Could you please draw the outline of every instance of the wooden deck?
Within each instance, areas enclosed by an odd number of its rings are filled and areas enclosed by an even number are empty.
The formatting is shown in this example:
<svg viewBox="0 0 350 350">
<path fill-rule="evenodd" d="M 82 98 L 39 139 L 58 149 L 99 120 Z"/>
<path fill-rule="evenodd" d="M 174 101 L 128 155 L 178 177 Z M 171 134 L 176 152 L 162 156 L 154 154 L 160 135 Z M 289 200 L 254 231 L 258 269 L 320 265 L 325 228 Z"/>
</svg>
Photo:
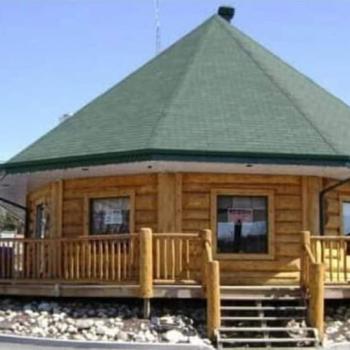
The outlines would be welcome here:
<svg viewBox="0 0 350 350">
<path fill-rule="evenodd" d="M 278 299 L 280 295 L 308 299 L 310 324 L 318 330 L 322 336 L 325 299 L 341 299 L 350 298 L 350 256 L 348 247 L 350 237 L 312 236 L 307 231 L 301 235 L 300 284 L 288 285 L 230 285 L 220 286 L 219 261 L 214 261 L 211 230 L 203 230 L 197 233 L 154 233 L 149 229 L 141 229 L 138 234 L 130 234 L 110 236 L 87 236 L 78 238 L 28 239 L 0 239 L 0 295 L 65 297 L 142 298 L 147 304 L 151 298 L 205 298 L 207 302 L 208 335 L 212 337 L 220 326 L 220 299 L 230 299 L 249 298 Z"/>
<path fill-rule="evenodd" d="M 91 297 L 110 298 L 139 298 L 139 284 L 127 284 L 123 285 L 107 284 L 63 284 L 29 283 L 0 283 L 0 295 L 27 296 L 58 297 L 78 297 L 87 298 Z M 184 299 L 195 298 L 195 299 L 204 298 L 203 290 L 201 285 L 155 285 L 153 289 L 153 298 L 180 298 Z"/>
</svg>

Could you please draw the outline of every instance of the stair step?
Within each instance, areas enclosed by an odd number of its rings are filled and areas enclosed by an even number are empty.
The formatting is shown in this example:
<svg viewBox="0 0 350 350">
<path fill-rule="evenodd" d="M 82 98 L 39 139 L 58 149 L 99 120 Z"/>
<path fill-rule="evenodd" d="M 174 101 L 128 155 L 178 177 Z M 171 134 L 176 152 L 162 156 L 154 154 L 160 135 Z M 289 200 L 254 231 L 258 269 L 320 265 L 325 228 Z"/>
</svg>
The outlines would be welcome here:
<svg viewBox="0 0 350 350">
<path fill-rule="evenodd" d="M 311 338 L 308 337 L 304 338 L 225 338 L 221 338 L 219 339 L 219 343 L 228 343 L 232 344 L 237 343 L 243 343 L 247 344 L 252 343 L 293 343 L 308 342 L 312 342 L 314 343 L 318 341 L 315 338 Z"/>
<path fill-rule="evenodd" d="M 304 327 L 296 328 L 298 327 L 293 328 L 283 327 L 220 327 L 219 331 L 224 332 L 251 332 L 249 331 L 256 332 L 260 332 L 264 331 L 269 332 L 284 332 L 303 331 L 310 331 L 315 332 L 314 328 L 310 327 Z"/>
<path fill-rule="evenodd" d="M 301 300 L 301 296 L 297 295 L 285 295 L 281 296 L 271 295 L 261 295 L 249 294 L 243 295 L 245 294 L 237 295 L 233 295 L 235 296 L 229 295 L 221 294 L 221 300 L 229 300 L 233 301 L 237 300 L 257 301 L 257 300 L 266 301 L 290 301 Z"/>
<path fill-rule="evenodd" d="M 303 320 L 304 318 L 305 317 L 297 316 L 249 316 L 244 317 L 236 316 L 222 316 L 221 319 L 223 321 L 246 321 L 250 320 L 255 321 L 263 320 L 268 321 L 289 320 Z"/>
<path fill-rule="evenodd" d="M 274 286 L 266 285 L 262 286 L 256 285 L 238 285 L 234 286 L 228 285 L 222 285 L 220 288 L 221 291 L 233 291 L 237 290 L 254 291 L 267 291 L 272 292 L 270 291 L 277 292 L 300 292 L 300 286 L 294 285 L 278 285 Z"/>
<path fill-rule="evenodd" d="M 288 346 L 277 347 L 271 346 L 273 347 L 268 347 L 268 343 L 266 343 L 266 346 L 261 347 L 261 344 L 255 344 L 258 346 L 249 345 L 249 347 L 241 346 L 238 347 L 234 344 L 226 346 L 226 345 L 222 348 L 225 350 L 240 350 L 244 349 L 255 350 L 269 349 L 282 350 L 295 350 L 299 349 L 306 350 L 314 350 L 319 349 L 314 345 L 304 345 L 299 347 L 299 345 L 297 348 L 291 344 L 292 347 Z"/>
<path fill-rule="evenodd" d="M 221 310 L 226 311 L 253 311 L 257 310 L 257 311 L 261 310 L 266 311 L 285 311 L 290 310 L 294 311 L 299 310 L 303 311 L 307 310 L 305 306 L 221 306 Z"/>
</svg>

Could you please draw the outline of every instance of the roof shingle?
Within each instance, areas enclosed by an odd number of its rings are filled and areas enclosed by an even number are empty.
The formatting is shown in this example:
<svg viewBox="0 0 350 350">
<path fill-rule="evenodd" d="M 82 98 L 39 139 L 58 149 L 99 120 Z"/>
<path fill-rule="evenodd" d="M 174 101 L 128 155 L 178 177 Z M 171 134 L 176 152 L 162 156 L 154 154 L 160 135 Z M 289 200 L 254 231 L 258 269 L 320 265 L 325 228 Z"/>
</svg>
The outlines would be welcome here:
<svg viewBox="0 0 350 350">
<path fill-rule="evenodd" d="M 203 152 L 236 156 L 251 154 L 256 156 L 270 154 L 281 158 L 293 156 L 309 158 L 314 156 L 320 158 L 339 157 L 350 158 L 350 108 L 346 105 L 221 18 L 215 15 L 147 64 L 89 104 L 2 166 L 5 169 L 35 162 L 55 162 L 59 168 L 60 160 L 72 158 L 105 156 L 112 154 L 158 150 L 164 152 L 192 152 L 194 157 L 196 153 Z"/>
</svg>

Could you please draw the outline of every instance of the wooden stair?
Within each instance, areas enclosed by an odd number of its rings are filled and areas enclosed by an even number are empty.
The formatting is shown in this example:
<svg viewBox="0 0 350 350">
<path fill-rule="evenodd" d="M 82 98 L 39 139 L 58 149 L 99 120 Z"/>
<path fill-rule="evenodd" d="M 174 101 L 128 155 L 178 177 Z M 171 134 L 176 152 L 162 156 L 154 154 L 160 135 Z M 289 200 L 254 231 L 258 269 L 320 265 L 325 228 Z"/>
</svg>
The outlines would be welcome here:
<svg viewBox="0 0 350 350">
<path fill-rule="evenodd" d="M 319 344 L 317 332 L 315 329 L 307 326 L 306 318 L 307 312 L 307 305 L 304 297 L 298 288 L 294 287 L 283 287 L 274 289 L 262 287 L 238 287 L 221 287 L 221 326 L 217 335 L 218 349 L 250 348 L 249 349 L 273 348 L 296 349 L 294 348 L 313 349 Z"/>
</svg>

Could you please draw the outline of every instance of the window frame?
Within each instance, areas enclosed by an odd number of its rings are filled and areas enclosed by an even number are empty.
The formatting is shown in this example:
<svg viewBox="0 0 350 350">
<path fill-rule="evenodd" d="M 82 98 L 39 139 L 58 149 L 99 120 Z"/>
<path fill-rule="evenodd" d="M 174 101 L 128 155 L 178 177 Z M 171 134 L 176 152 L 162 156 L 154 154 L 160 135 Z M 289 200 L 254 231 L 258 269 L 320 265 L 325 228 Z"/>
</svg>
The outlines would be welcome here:
<svg viewBox="0 0 350 350">
<path fill-rule="evenodd" d="M 340 230 L 339 235 L 342 236 L 346 236 L 344 231 L 343 208 L 343 204 L 345 203 L 349 203 L 350 205 L 350 195 L 340 195 L 339 198 L 339 214 L 340 226 Z"/>
<path fill-rule="evenodd" d="M 274 197 L 275 195 L 273 190 L 253 189 L 211 189 L 211 224 L 213 248 L 213 254 L 215 258 L 223 260 L 272 260 L 275 256 L 275 212 Z M 217 199 L 219 195 L 249 197 L 262 196 L 267 198 L 267 211 L 268 229 L 267 233 L 268 247 L 267 253 L 217 253 Z"/>
<path fill-rule="evenodd" d="M 121 190 L 109 190 L 89 193 L 84 196 L 84 229 L 83 236 L 92 237 L 105 237 L 109 235 L 94 235 L 90 234 L 91 214 L 91 200 L 96 199 L 111 199 L 116 198 L 125 197 L 129 198 L 130 207 L 129 220 L 129 226 L 130 230 L 129 234 L 134 233 L 135 231 L 135 221 L 134 217 L 135 209 L 135 190 Z"/>
</svg>

